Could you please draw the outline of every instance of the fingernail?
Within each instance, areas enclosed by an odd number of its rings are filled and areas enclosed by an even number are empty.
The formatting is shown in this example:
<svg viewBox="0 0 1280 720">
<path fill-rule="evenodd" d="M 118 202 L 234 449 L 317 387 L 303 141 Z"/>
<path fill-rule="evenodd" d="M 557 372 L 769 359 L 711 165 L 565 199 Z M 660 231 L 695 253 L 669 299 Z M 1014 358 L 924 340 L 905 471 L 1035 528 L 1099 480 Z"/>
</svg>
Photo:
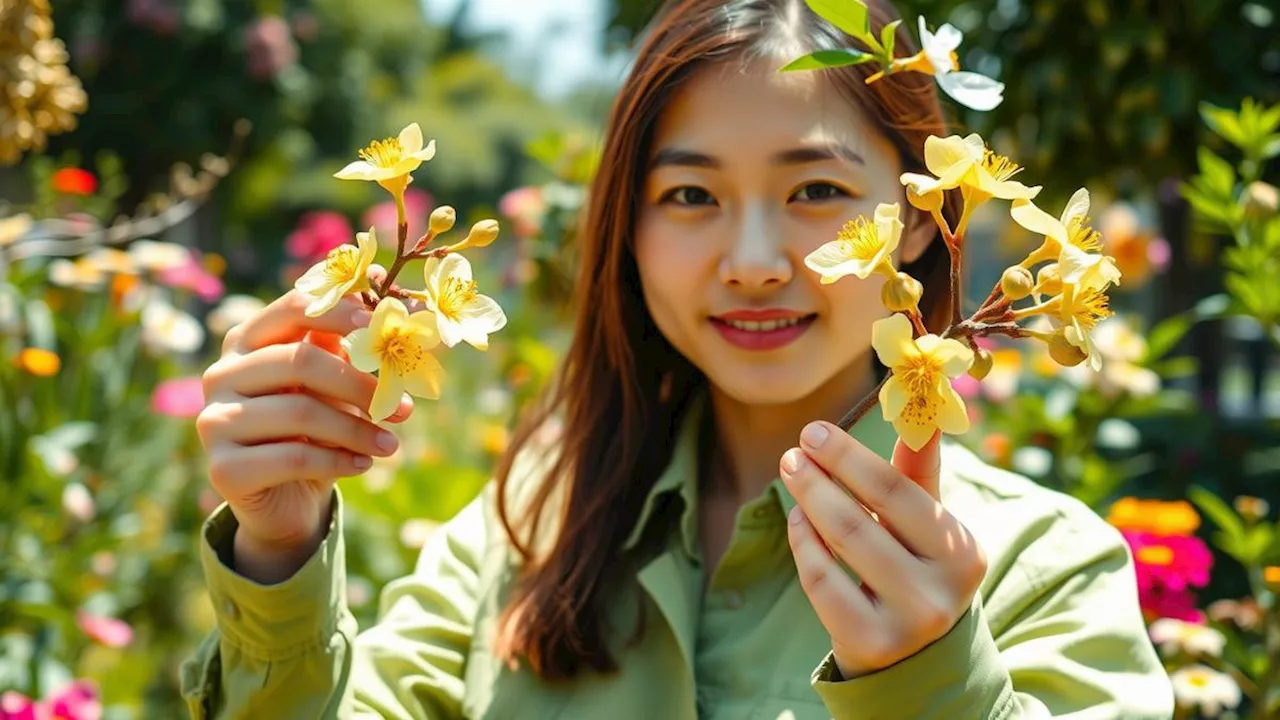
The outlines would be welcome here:
<svg viewBox="0 0 1280 720">
<path fill-rule="evenodd" d="M 355 327 L 366 327 L 371 320 L 372 312 L 365 308 L 360 308 L 353 311 L 351 317 L 351 321 Z"/>
<path fill-rule="evenodd" d="M 800 524 L 803 518 L 803 514 L 799 505 L 795 505 L 788 515 L 789 524 L 796 525 Z"/>
<path fill-rule="evenodd" d="M 827 438 L 829 433 L 826 427 L 819 423 L 814 422 L 807 425 L 803 430 L 801 434 L 801 440 L 806 444 L 813 448 L 819 448 Z"/>
<path fill-rule="evenodd" d="M 367 456 L 355 456 L 353 460 L 353 465 L 359 469 L 369 469 L 372 465 L 372 458 Z"/>
<path fill-rule="evenodd" d="M 386 430 L 378 431 L 375 442 L 378 448 L 387 452 L 393 452 L 398 446 L 398 439 L 396 435 Z"/>
<path fill-rule="evenodd" d="M 803 451 L 798 448 L 792 448 L 782 455 L 781 465 L 784 472 L 789 475 L 795 474 L 805 464 L 805 457 Z"/>
</svg>

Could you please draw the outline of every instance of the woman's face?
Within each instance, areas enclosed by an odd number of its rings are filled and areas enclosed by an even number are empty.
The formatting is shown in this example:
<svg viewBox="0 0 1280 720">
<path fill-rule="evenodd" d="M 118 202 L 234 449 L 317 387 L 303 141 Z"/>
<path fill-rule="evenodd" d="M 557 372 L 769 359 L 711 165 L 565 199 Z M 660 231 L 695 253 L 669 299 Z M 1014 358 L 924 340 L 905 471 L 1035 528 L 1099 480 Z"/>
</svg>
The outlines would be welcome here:
<svg viewBox="0 0 1280 720">
<path fill-rule="evenodd" d="M 901 163 L 889 140 L 815 73 L 779 74 L 776 63 L 758 62 L 739 72 L 739 65 L 712 66 L 691 77 L 672 98 L 656 125 L 637 231 L 636 253 L 645 298 L 655 322 L 667 339 L 723 393 L 745 405 L 771 405 L 798 402 L 820 391 L 859 393 L 869 379 L 871 323 L 887 314 L 880 301 L 881 275 L 862 280 L 850 276 L 827 286 L 803 262 L 807 254 L 836 237 L 843 224 L 861 214 L 872 215 L 878 202 L 900 203 L 908 230 L 901 242 L 906 260 L 915 259 L 932 236 L 923 223 L 913 222 L 900 182 Z"/>
</svg>

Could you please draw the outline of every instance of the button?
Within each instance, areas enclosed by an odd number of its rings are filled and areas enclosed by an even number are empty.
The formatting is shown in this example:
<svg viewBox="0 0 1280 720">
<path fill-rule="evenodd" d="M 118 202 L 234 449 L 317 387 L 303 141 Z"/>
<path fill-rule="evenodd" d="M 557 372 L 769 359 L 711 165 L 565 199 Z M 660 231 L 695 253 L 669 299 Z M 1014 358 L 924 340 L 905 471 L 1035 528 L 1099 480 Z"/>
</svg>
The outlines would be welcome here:
<svg viewBox="0 0 1280 720">
<path fill-rule="evenodd" d="M 728 608 L 732 610 L 738 610 L 742 605 L 743 597 L 741 592 L 736 590 L 732 590 L 725 593 L 725 603 Z"/>
<path fill-rule="evenodd" d="M 767 506 L 763 506 L 756 509 L 752 514 L 754 518 L 759 519 L 766 519 L 771 515 L 770 510 Z"/>
<path fill-rule="evenodd" d="M 223 613 L 232 620 L 239 619 L 239 610 L 237 605 L 229 598 L 224 600 L 223 605 Z"/>
</svg>

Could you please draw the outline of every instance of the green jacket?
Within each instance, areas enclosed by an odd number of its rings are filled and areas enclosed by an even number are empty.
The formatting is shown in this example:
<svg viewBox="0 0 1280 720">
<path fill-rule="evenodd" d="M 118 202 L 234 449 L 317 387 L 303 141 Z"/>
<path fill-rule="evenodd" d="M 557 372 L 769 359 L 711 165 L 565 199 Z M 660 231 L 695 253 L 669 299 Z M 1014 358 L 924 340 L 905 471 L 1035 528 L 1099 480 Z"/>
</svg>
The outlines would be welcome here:
<svg viewBox="0 0 1280 720">
<path fill-rule="evenodd" d="M 523 669 L 512 670 L 490 653 L 495 625 L 513 578 L 513 558 L 494 513 L 491 487 L 438 531 L 424 548 L 413 574 L 388 584 L 381 597 L 379 621 L 360 633 L 347 607 L 341 495 L 326 541 L 294 578 L 265 587 L 237 575 L 224 564 L 236 522 L 225 506 L 213 514 L 202 531 L 201 558 L 218 626 L 182 668 L 182 689 L 194 719 L 312 720 L 317 718 L 643 720 L 977 719 L 1032 718 L 1170 718 L 1173 706 L 1171 686 L 1151 645 L 1138 606 L 1132 559 L 1120 535 L 1083 504 L 985 464 L 956 444 L 943 450 L 943 502 L 976 536 L 989 557 L 989 572 L 971 609 L 947 635 L 911 658 L 871 675 L 843 681 L 834 671 L 828 636 L 800 588 L 786 538 L 785 516 L 794 502 L 779 480 L 739 511 L 728 551 L 704 592 L 696 522 L 697 410 L 682 423 L 668 468 L 655 484 L 626 546 L 640 568 L 609 607 L 624 670 L 614 677 L 589 676 L 567 686 L 547 686 Z M 852 431 L 862 443 L 889 458 L 896 437 L 876 412 Z M 625 647 L 641 608 L 648 619 L 642 641 Z"/>
</svg>

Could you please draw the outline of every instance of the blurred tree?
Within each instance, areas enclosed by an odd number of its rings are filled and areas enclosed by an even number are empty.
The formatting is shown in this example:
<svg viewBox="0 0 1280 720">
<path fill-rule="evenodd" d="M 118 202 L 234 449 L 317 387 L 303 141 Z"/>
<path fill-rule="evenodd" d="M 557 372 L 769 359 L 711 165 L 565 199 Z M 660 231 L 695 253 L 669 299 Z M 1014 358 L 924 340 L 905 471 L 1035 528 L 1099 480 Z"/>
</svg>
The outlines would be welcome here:
<svg viewBox="0 0 1280 720">
<path fill-rule="evenodd" d="M 1024 163 L 1030 176 L 1046 180 L 1046 192 L 1067 194 L 1079 186 L 1115 185 L 1120 192 L 1149 192 L 1163 177 L 1189 177 L 1196 169 L 1196 143 L 1205 137 L 1196 106 L 1202 100 L 1221 106 L 1235 106 L 1247 95 L 1265 103 L 1280 100 L 1280 20 L 1274 0 L 1132 0 L 1118 3 L 1104 0 L 898 0 L 915 36 L 915 16 L 924 15 L 932 28 L 949 21 L 965 33 L 961 65 L 1003 80 L 1007 85 L 1004 104 L 988 114 L 957 109 L 958 127 L 982 133 Z M 656 0 L 613 0 L 607 42 L 614 44 L 629 42 L 660 5 Z"/>
</svg>

